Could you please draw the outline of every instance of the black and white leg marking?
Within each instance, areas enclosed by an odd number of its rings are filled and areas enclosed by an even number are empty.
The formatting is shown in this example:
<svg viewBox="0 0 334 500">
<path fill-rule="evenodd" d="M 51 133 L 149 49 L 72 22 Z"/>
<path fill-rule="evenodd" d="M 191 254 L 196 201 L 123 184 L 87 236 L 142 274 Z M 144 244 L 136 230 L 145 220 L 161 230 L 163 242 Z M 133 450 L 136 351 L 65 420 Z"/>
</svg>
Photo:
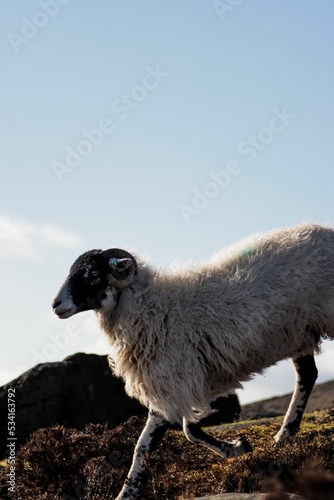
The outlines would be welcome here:
<svg viewBox="0 0 334 500">
<path fill-rule="evenodd" d="M 139 490 L 144 470 L 144 460 L 147 453 L 153 451 L 163 437 L 170 424 L 155 412 L 150 411 L 144 428 L 140 436 L 134 451 L 132 464 L 125 482 L 116 500 L 134 500 L 140 497 Z"/>
<path fill-rule="evenodd" d="M 281 428 L 274 438 L 276 443 L 281 443 L 284 439 L 297 433 L 299 429 L 302 418 L 307 402 L 316 380 L 318 372 L 313 355 L 305 355 L 292 359 L 296 373 L 296 383 L 293 395 Z"/>
<path fill-rule="evenodd" d="M 241 455 L 248 452 L 252 451 L 251 445 L 244 439 L 242 439 L 230 442 L 226 441 L 221 441 L 216 439 L 203 431 L 199 425 L 194 423 L 189 423 L 184 417 L 183 422 L 183 429 L 186 436 L 189 441 L 199 444 L 208 448 L 221 456 L 228 458 L 231 457 Z"/>
</svg>

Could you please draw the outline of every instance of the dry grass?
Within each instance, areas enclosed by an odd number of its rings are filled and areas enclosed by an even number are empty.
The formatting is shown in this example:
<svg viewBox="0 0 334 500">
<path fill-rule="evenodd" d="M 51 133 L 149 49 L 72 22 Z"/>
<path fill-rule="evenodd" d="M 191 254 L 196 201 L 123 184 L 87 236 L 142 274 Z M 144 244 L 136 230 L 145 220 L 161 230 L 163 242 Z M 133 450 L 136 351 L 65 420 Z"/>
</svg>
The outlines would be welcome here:
<svg viewBox="0 0 334 500">
<path fill-rule="evenodd" d="M 334 470 L 334 411 L 321 411 L 305 416 L 299 435 L 277 448 L 272 446 L 273 437 L 279 428 L 282 419 L 269 419 L 261 421 L 225 425 L 209 430 L 218 437 L 232 439 L 244 434 L 253 446 L 255 451 L 244 456 L 226 460 L 201 447 L 189 443 L 180 431 L 168 431 L 160 446 L 147 460 L 147 477 L 143 487 L 143 497 L 147 500 L 169 500 L 227 492 L 245 492 L 270 491 L 272 480 L 279 479 L 293 493 L 300 493 L 301 487 L 292 477 L 310 466 L 310 457 L 320 470 Z M 92 500 L 113 498 L 120 489 L 131 462 L 133 449 L 144 422 L 132 417 L 127 423 L 113 430 L 101 425 L 89 425 L 82 432 L 57 426 L 49 429 L 42 429 L 33 434 L 29 441 L 17 454 L 16 473 L 16 498 L 50 500 L 83 498 Z M 0 498 L 6 498 L 6 468 L 0 472 Z"/>
</svg>

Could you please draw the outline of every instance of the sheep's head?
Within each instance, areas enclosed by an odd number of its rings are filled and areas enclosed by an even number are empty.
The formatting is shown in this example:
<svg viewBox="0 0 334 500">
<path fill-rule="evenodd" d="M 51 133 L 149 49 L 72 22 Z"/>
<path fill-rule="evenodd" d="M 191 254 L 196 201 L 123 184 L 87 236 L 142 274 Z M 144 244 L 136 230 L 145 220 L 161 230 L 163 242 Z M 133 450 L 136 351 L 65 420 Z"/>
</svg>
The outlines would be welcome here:
<svg viewBox="0 0 334 500">
<path fill-rule="evenodd" d="M 85 253 L 78 258 L 71 267 L 70 272 L 54 299 L 52 306 L 54 313 L 60 318 L 67 318 L 82 311 L 93 310 L 98 310 L 107 305 L 110 308 L 116 307 L 118 297 L 120 290 L 131 285 L 135 278 L 137 270 L 137 263 L 133 256 L 124 250 L 116 249 L 110 249 L 106 250 L 92 250 Z"/>
</svg>

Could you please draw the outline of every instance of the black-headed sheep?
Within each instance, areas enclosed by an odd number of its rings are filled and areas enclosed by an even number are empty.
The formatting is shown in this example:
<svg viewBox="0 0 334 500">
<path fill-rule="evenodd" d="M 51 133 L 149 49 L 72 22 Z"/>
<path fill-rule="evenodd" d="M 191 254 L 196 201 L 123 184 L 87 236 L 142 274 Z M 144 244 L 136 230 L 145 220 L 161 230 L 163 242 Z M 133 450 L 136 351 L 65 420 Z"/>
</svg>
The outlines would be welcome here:
<svg viewBox="0 0 334 500">
<path fill-rule="evenodd" d="M 240 382 L 245 381 L 285 358 L 291 358 L 297 374 L 296 387 L 282 426 L 275 438 L 277 443 L 298 431 L 307 400 L 317 377 L 314 356 L 323 337 L 334 337 L 334 232 L 332 228 L 308 224 L 302 224 L 289 229 L 280 229 L 263 236 L 254 236 L 216 256 L 208 263 L 169 270 L 154 270 L 124 250 L 114 249 L 89 251 L 79 257 L 72 266 L 69 275 L 54 299 L 53 310 L 61 318 L 67 318 L 79 312 L 91 309 L 95 311 L 111 345 L 115 373 L 124 379 L 127 393 L 138 399 L 149 408 L 148 420 L 135 449 L 132 466 L 118 499 L 135 499 L 138 495 L 145 453 L 152 449 L 161 438 L 170 423 L 183 423 L 184 432 L 189 440 L 206 446 L 223 457 L 232 457 L 252 450 L 244 438 L 233 442 L 219 441 L 205 433 L 196 422 L 212 410 L 211 402 L 240 386 Z"/>
</svg>

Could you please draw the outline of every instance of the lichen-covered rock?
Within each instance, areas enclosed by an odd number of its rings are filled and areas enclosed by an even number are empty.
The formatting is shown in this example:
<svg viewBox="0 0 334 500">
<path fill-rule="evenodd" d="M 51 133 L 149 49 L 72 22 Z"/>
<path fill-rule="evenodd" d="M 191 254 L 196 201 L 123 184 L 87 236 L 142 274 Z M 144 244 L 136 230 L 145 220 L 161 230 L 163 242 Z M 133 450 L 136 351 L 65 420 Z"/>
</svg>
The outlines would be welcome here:
<svg viewBox="0 0 334 500">
<path fill-rule="evenodd" d="M 77 353 L 60 362 L 38 364 L 11 382 L 0 388 L 0 418 L 1 454 L 6 449 L 7 421 L 4 417 L 7 413 L 7 396 L 9 387 L 15 389 L 16 411 L 16 435 L 19 444 L 24 443 L 30 434 L 40 428 L 58 424 L 77 429 L 82 429 L 87 423 L 108 423 L 115 426 L 134 415 L 145 415 L 147 411 L 138 401 L 126 395 L 123 382 L 112 374 L 108 364 L 107 357 L 91 354 Z"/>
</svg>

